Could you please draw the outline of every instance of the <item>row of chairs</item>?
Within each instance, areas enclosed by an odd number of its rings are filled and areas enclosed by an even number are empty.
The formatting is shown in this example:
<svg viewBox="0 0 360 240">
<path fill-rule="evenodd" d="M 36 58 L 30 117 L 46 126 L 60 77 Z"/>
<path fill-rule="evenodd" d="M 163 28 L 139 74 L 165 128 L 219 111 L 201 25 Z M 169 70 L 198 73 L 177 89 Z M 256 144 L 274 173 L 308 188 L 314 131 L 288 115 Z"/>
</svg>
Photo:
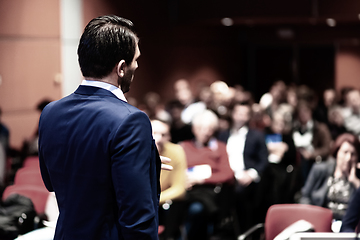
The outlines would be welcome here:
<svg viewBox="0 0 360 240">
<path fill-rule="evenodd" d="M 287 227 L 298 220 L 305 220 L 309 222 L 313 225 L 316 232 L 331 232 L 332 212 L 330 209 L 309 205 L 297 204 L 278 204 L 270 207 L 267 212 L 266 219 L 264 224 L 259 224 L 255 226 L 247 232 L 238 237 L 239 240 L 245 239 L 255 231 L 262 228 L 264 230 L 265 240 L 272 240 Z M 3 201 L 12 194 L 19 194 L 27 197 L 31 199 L 38 215 L 44 215 L 46 205 L 49 195 L 49 193 L 45 187 L 41 176 L 38 157 L 29 157 L 24 160 L 23 167 L 16 172 L 14 180 L 14 184 L 6 187 L 3 194 Z M 163 232 L 162 225 L 159 228 L 159 233 Z"/>
<path fill-rule="evenodd" d="M 36 213 L 40 216 L 45 214 L 45 209 L 49 194 L 48 190 L 46 188 L 43 183 L 40 171 L 39 163 L 39 159 L 36 155 L 25 159 L 22 168 L 18 169 L 15 175 L 14 184 L 6 187 L 4 191 L 2 196 L 2 200 L 4 200 L 12 194 L 17 194 L 25 196 L 31 199 L 34 205 Z"/>
</svg>

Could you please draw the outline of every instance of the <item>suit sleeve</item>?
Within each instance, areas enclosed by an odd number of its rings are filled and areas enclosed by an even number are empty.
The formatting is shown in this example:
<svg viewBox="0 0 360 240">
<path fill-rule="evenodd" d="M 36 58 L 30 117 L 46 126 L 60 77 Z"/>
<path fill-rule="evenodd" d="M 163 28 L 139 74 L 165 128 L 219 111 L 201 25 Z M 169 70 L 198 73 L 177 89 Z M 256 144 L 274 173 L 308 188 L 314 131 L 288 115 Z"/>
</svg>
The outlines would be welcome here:
<svg viewBox="0 0 360 240">
<path fill-rule="evenodd" d="M 342 225 L 340 231 L 341 232 L 355 232 L 355 231 L 360 219 L 360 188 L 355 192 L 354 196 L 350 202 L 348 209 L 346 211 L 345 215 L 342 220 Z"/>
<path fill-rule="evenodd" d="M 112 144 L 110 144 L 111 150 L 111 158 L 112 164 L 111 166 L 112 176 L 118 208 L 118 222 L 120 226 L 122 235 L 124 239 L 158 239 L 157 207 L 158 205 L 156 163 L 158 156 L 155 151 L 157 151 L 153 142 L 150 122 L 147 116 L 142 112 L 137 112 L 130 115 L 123 121 L 113 137 Z"/>
<path fill-rule="evenodd" d="M 256 132 L 256 143 L 257 149 L 256 147 L 257 161 L 256 166 L 254 166 L 254 168 L 258 173 L 260 175 L 263 173 L 268 165 L 268 151 L 265 140 L 264 134 L 261 132 Z"/>
</svg>

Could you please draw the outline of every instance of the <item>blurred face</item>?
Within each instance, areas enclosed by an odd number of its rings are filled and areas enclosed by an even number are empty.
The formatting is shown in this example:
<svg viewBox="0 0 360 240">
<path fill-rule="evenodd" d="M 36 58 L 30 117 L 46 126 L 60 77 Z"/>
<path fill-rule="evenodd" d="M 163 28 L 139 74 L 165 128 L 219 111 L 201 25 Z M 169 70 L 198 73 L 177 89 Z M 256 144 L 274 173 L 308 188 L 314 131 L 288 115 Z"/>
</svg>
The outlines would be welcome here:
<svg viewBox="0 0 360 240">
<path fill-rule="evenodd" d="M 356 163 L 358 158 L 357 153 L 354 146 L 348 142 L 344 142 L 340 147 L 337 154 L 337 167 L 341 167 L 340 168 L 342 171 L 343 172 L 349 173 L 352 166 Z"/>
<path fill-rule="evenodd" d="M 305 124 L 312 119 L 312 113 L 310 109 L 306 107 L 301 107 L 298 111 L 298 118 L 301 124 Z"/>
<path fill-rule="evenodd" d="M 330 107 L 328 106 L 332 106 L 335 103 L 336 93 L 333 89 L 329 89 L 325 91 L 324 94 L 323 99 L 324 97 L 324 102 L 325 106 Z"/>
<path fill-rule="evenodd" d="M 203 122 L 205 123 L 194 125 L 193 124 L 192 130 L 193 128 L 193 133 L 195 137 L 196 141 L 204 145 L 206 145 L 210 139 L 213 135 L 215 131 L 215 127 L 209 122 Z"/>
<path fill-rule="evenodd" d="M 271 124 L 271 128 L 274 133 L 278 133 L 279 134 L 283 133 L 285 126 L 285 122 L 283 118 L 283 117 L 275 115 Z"/>
<path fill-rule="evenodd" d="M 355 110 L 357 110 L 360 106 L 360 92 L 356 90 L 349 92 L 348 95 L 348 100 L 350 107 L 351 107 Z"/>
<path fill-rule="evenodd" d="M 157 147 L 160 153 L 163 151 L 164 145 L 165 143 L 170 141 L 169 126 L 163 122 L 156 120 L 151 121 L 151 122 L 153 133 L 153 137 L 155 141 Z"/>
<path fill-rule="evenodd" d="M 138 59 L 140 55 L 140 51 L 137 43 L 136 48 L 134 58 L 130 65 L 127 65 L 125 72 L 123 77 L 119 78 L 118 82 L 120 82 L 120 87 L 123 92 L 124 93 L 128 92 L 130 89 L 131 82 L 133 81 L 135 71 L 138 67 L 138 64 L 137 59 Z"/>
<path fill-rule="evenodd" d="M 247 124 L 250 120 L 251 115 L 250 114 L 250 108 L 249 106 L 241 105 L 236 105 L 233 110 L 232 117 L 233 122 L 235 127 L 238 128 L 239 128 Z"/>
</svg>

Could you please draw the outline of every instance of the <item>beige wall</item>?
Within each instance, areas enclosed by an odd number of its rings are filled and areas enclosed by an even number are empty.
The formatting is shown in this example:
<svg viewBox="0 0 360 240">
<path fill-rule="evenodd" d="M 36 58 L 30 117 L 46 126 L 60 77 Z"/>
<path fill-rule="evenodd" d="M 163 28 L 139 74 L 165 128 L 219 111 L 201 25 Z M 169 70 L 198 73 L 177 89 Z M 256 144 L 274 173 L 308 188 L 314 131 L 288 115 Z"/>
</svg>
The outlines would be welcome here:
<svg viewBox="0 0 360 240">
<path fill-rule="evenodd" d="M 59 33 L 60 29 L 59 22 L 59 0 L 0 0 L 0 74 L 1 78 L 0 93 L 0 106 L 3 111 L 2 121 L 7 125 L 10 131 L 10 144 L 16 148 L 20 148 L 22 143 L 25 138 L 29 138 L 36 131 L 39 114 L 36 109 L 36 105 L 44 98 L 59 99 L 61 95 L 61 86 L 54 81 L 58 78 L 60 71 L 60 46 Z"/>
<path fill-rule="evenodd" d="M 360 89 L 360 46 L 346 46 L 340 45 L 337 50 L 335 66 L 335 87 L 339 90 L 344 87 L 354 87 Z"/>
</svg>

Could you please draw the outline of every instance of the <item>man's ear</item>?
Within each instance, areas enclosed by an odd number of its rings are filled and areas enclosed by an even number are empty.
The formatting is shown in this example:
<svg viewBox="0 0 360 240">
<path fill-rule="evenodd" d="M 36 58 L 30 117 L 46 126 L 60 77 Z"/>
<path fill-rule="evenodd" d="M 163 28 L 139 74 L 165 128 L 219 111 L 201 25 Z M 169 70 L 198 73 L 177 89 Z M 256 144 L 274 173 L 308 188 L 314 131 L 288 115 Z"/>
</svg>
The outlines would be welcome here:
<svg viewBox="0 0 360 240">
<path fill-rule="evenodd" d="M 117 71 L 118 76 L 120 77 L 124 77 L 125 73 L 125 72 L 127 65 L 125 62 L 125 60 L 121 60 L 117 65 L 116 69 Z"/>
</svg>

